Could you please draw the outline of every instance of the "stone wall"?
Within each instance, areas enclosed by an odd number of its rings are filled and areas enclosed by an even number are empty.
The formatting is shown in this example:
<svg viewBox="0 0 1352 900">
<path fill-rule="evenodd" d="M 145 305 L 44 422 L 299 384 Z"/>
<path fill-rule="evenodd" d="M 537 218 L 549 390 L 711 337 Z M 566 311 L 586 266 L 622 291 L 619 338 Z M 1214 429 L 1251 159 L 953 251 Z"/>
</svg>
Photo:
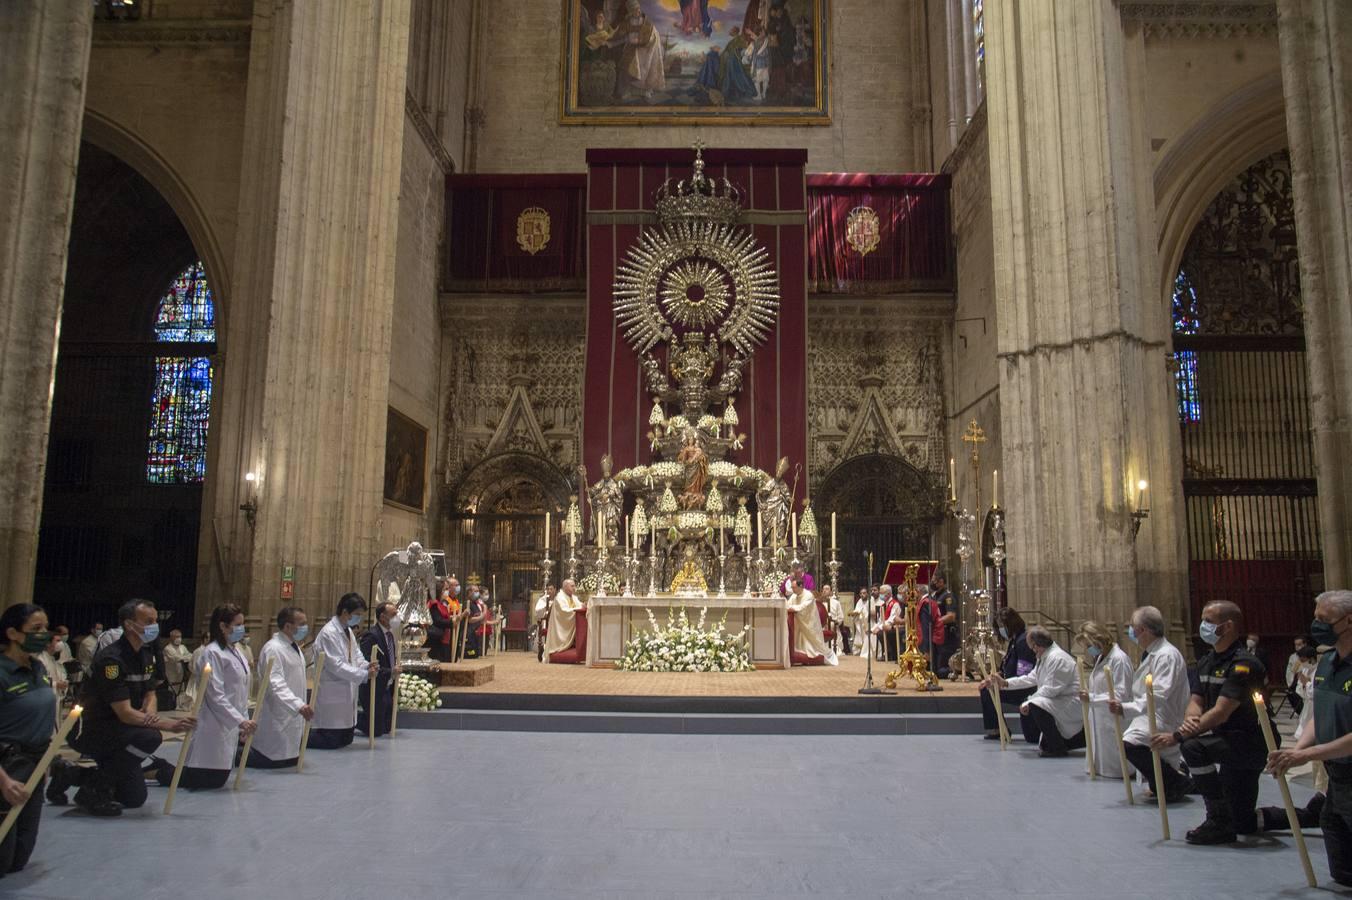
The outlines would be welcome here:
<svg viewBox="0 0 1352 900">
<path fill-rule="evenodd" d="M 483 114 L 477 154 L 479 172 L 584 171 L 584 152 L 588 147 L 686 146 L 698 136 L 719 147 L 806 147 L 809 152 L 808 170 L 871 172 L 923 171 L 932 168 L 927 128 L 928 88 L 921 0 L 836 0 L 831 5 L 832 123 L 828 126 L 620 126 L 560 125 L 559 94 L 562 4 L 555 0 L 518 0 L 510 4 L 485 5 L 479 66 L 480 94 L 474 104 Z"/>
</svg>

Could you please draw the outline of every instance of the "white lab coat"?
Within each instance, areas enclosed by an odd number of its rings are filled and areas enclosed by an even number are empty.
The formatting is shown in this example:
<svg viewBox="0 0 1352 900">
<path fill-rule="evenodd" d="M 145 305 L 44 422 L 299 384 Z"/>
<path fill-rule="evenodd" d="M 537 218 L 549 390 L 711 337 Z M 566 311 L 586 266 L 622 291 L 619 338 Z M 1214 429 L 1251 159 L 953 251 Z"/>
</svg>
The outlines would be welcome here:
<svg viewBox="0 0 1352 900">
<path fill-rule="evenodd" d="M 266 667 L 271 659 L 271 668 L 258 720 L 258 730 L 252 747 L 274 762 L 298 757 L 304 721 L 298 712 L 305 704 L 307 689 L 307 662 L 303 654 L 294 647 L 291 640 L 279 631 L 263 646 L 259 660 L 259 671 Z"/>
<path fill-rule="evenodd" d="M 198 716 L 198 723 L 186 760 L 186 767 L 217 770 L 233 768 L 236 751 L 239 745 L 239 725 L 248 718 L 248 688 L 250 681 L 250 666 L 246 658 L 232 647 L 224 649 L 214 642 L 205 649 L 201 658 L 202 664 L 209 664 L 212 669 L 205 686 L 205 694 Z M 193 675 L 200 675 L 200 667 Z"/>
<path fill-rule="evenodd" d="M 337 615 L 324 625 L 314 643 L 315 649 L 325 655 L 312 727 L 322 729 L 350 729 L 355 727 L 357 716 L 357 703 L 360 686 L 367 681 L 369 672 L 368 665 L 348 627 L 340 623 Z"/>
<path fill-rule="evenodd" d="M 1145 676 L 1153 672 L 1153 690 L 1156 700 L 1157 728 L 1160 733 L 1171 733 L 1179 728 L 1184 721 L 1191 694 L 1187 665 L 1180 651 L 1164 638 L 1160 638 L 1148 648 L 1134 674 L 1131 701 L 1122 700 L 1124 719 L 1130 722 L 1124 734 L 1124 742 L 1149 747 L 1150 732 L 1147 710 Z M 1162 760 L 1177 768 L 1181 757 L 1178 744 L 1161 751 Z"/>
<path fill-rule="evenodd" d="M 1100 657 L 1089 674 L 1087 684 L 1090 701 L 1090 721 L 1097 773 L 1108 778 L 1121 778 L 1121 756 L 1117 748 L 1117 733 L 1114 717 L 1108 708 L 1109 699 L 1108 682 L 1111 677 L 1115 697 L 1120 702 L 1131 696 L 1133 671 L 1130 659 L 1120 646 L 1115 644 L 1106 657 Z"/>
<path fill-rule="evenodd" d="M 838 658 L 832 649 L 826 644 L 813 592 L 804 589 L 800 595 L 790 595 L 785 602 L 789 610 L 795 612 L 794 645 L 791 649 L 813 656 L 823 656 L 827 665 L 838 666 Z"/>
<path fill-rule="evenodd" d="M 1064 738 L 1070 738 L 1080 733 L 1083 727 L 1076 659 L 1054 642 L 1051 647 L 1043 653 L 1032 671 L 1025 675 L 1008 679 L 1007 688 L 1016 690 L 1032 687 L 1035 691 L 1026 702 L 1041 708 L 1053 716 L 1059 733 Z"/>
</svg>

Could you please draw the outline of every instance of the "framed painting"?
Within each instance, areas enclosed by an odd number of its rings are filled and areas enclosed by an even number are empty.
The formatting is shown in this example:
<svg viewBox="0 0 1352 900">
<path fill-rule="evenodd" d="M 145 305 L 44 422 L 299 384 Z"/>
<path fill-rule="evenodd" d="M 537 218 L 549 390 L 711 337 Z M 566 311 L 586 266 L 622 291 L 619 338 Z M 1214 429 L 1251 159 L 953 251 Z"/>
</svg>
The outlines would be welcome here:
<svg viewBox="0 0 1352 900">
<path fill-rule="evenodd" d="M 759 124 L 806 125 L 830 123 L 829 94 L 830 53 L 829 0 L 563 0 L 560 119 L 563 124 Z"/>
<path fill-rule="evenodd" d="M 427 445 L 428 430 L 413 420 L 389 406 L 387 417 L 387 427 L 383 494 L 385 503 L 414 512 L 422 513 L 425 508 Z"/>
</svg>

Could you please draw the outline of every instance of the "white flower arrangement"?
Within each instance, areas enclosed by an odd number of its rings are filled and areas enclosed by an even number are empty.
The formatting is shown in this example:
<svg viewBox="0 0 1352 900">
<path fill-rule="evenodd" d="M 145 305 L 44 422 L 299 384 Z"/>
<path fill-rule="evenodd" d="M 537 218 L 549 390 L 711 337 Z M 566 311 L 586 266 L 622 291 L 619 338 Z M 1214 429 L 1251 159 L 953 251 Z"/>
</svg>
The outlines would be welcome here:
<svg viewBox="0 0 1352 900">
<path fill-rule="evenodd" d="M 665 424 L 665 417 L 660 402 L 655 398 L 648 422 L 650 426 L 661 426 Z"/>
<path fill-rule="evenodd" d="M 733 526 L 733 532 L 745 542 L 749 543 L 752 530 L 750 514 L 745 504 L 741 504 L 736 514 Z"/>
<path fill-rule="evenodd" d="M 688 419 L 682 415 L 678 414 L 668 419 L 666 424 L 669 433 L 682 433 L 686 428 L 690 427 L 690 423 Z"/>
<path fill-rule="evenodd" d="M 676 527 L 682 531 L 707 528 L 709 521 L 709 517 L 704 511 L 698 510 L 688 510 L 679 513 L 676 519 Z"/>
<path fill-rule="evenodd" d="M 721 426 L 721 420 L 713 415 L 705 414 L 699 420 L 698 427 L 702 430 L 707 431 L 717 437 Z"/>
<path fill-rule="evenodd" d="M 706 511 L 715 516 L 717 516 L 724 512 L 725 508 L 721 492 L 718 487 L 716 480 L 709 491 L 705 507 Z"/>
<path fill-rule="evenodd" d="M 636 482 L 640 481 L 646 477 L 648 473 L 647 467 L 641 465 L 622 469 L 615 477 L 617 481 L 624 482 Z"/>
<path fill-rule="evenodd" d="M 640 540 L 647 535 L 649 528 L 649 523 L 643 502 L 639 501 L 636 506 L 631 525 L 634 534 L 638 536 Z"/>
<path fill-rule="evenodd" d="M 668 482 L 659 503 L 657 512 L 670 514 L 675 512 L 678 508 L 677 502 L 673 490 Z"/>
<path fill-rule="evenodd" d="M 588 595 L 596 593 L 598 589 L 598 573 L 594 572 L 583 577 L 576 586 L 582 594 Z M 604 582 L 607 592 L 618 591 L 620 580 L 616 573 L 609 572 L 604 575 Z"/>
<path fill-rule="evenodd" d="M 730 398 L 727 402 L 723 416 L 723 423 L 734 427 L 739 424 L 739 419 L 731 400 Z"/>
<path fill-rule="evenodd" d="M 438 688 L 424 677 L 409 673 L 403 673 L 399 676 L 398 687 L 398 701 L 400 710 L 414 710 L 429 711 L 442 706 L 442 700 Z"/>
<path fill-rule="evenodd" d="M 809 501 L 800 517 L 798 532 L 801 537 L 816 538 L 818 535 L 818 531 L 815 518 Z"/>
<path fill-rule="evenodd" d="M 627 671 L 662 672 L 741 672 L 754 670 L 748 654 L 749 626 L 730 634 L 723 631 L 727 614 L 709 630 L 704 627 L 707 609 L 701 609 L 699 621 L 692 625 L 683 606 L 678 615 L 669 608 L 666 628 L 660 627 L 651 609 L 646 610 L 651 630 L 636 635 L 626 646 L 616 668 Z"/>
<path fill-rule="evenodd" d="M 684 468 L 681 463 L 673 461 L 659 461 L 648 466 L 648 473 L 653 477 L 659 479 L 667 479 L 678 478 L 684 474 Z"/>
<path fill-rule="evenodd" d="M 738 473 L 738 468 L 735 464 L 725 460 L 718 460 L 709 464 L 708 469 L 708 474 L 710 478 L 727 479 L 736 477 Z"/>
<path fill-rule="evenodd" d="M 761 471 L 750 466 L 741 466 L 738 470 L 738 477 L 744 479 L 749 479 L 759 485 L 765 476 Z"/>
</svg>

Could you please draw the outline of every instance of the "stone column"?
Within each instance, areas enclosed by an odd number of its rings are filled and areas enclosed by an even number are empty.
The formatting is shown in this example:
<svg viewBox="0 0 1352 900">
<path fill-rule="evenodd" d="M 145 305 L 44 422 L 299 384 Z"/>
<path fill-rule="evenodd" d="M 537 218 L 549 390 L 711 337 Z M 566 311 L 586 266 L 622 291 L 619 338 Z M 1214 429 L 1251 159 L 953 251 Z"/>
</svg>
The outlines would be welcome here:
<svg viewBox="0 0 1352 900">
<path fill-rule="evenodd" d="M 372 3 L 276 3 L 259 0 L 253 20 L 235 294 L 226 305 L 221 381 L 199 560 L 199 614 L 222 598 L 245 603 L 250 615 L 271 616 L 279 606 L 282 566 L 295 566 L 295 601 L 321 620 L 344 591 L 366 592 L 380 526 L 409 25 L 409 0 L 382 0 Z M 249 525 L 240 505 L 256 501 L 255 524 Z"/>
<path fill-rule="evenodd" d="M 1138 33 L 1130 47 L 1113 0 L 1035 1 L 986 4 L 987 81 L 1002 442 L 1007 493 L 1010 603 L 1076 625 L 1087 617 L 1118 625 L 1138 602 L 1152 602 L 1175 618 L 1186 604 L 1177 423 L 1166 360 L 1170 329 L 1169 307 L 1156 295 L 1153 203 L 1141 98 L 1128 91 L 1142 52 Z M 1133 541 L 1130 514 L 1139 478 L 1150 481 L 1151 517 Z"/>
<path fill-rule="evenodd" d="M 1344 0 L 1278 0 L 1279 35 L 1288 138 L 1292 165 L 1295 213 L 1309 373 L 1309 385 L 1325 580 L 1328 588 L 1352 587 L 1352 214 L 1352 57 L 1352 10 Z"/>
<path fill-rule="evenodd" d="M 44 483 L 53 384 L 92 30 L 93 5 L 87 0 L 10 0 L 0 4 L 0 169 L 0 424 L 0 459 L 5 460 L 5 477 L 0 480 L 0 588 L 5 604 L 31 599 Z"/>
</svg>

